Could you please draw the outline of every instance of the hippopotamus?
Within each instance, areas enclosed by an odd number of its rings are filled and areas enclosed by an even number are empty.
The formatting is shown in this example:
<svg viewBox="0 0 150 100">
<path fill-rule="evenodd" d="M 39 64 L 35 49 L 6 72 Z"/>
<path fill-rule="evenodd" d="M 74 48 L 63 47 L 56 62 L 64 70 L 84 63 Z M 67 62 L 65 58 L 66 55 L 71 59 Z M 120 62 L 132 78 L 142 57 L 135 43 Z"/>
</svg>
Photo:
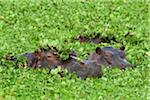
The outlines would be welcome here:
<svg viewBox="0 0 150 100">
<path fill-rule="evenodd" d="M 16 62 L 21 59 L 22 61 L 22 58 L 26 60 L 27 67 L 28 66 L 34 68 L 45 68 L 50 67 L 48 68 L 53 69 L 60 65 L 61 65 L 61 61 L 58 56 L 57 52 L 53 51 L 55 50 L 41 48 L 33 52 L 29 52 L 15 56 L 9 56 L 5 58 L 8 60 L 12 60 L 10 61 Z"/>
<path fill-rule="evenodd" d="M 115 37 L 114 36 L 106 37 L 99 36 L 101 35 L 99 34 L 94 33 L 94 36 L 80 36 L 77 38 L 75 38 L 75 40 L 79 40 L 81 44 L 82 43 L 85 42 L 97 44 L 102 43 L 110 43 L 112 41 L 117 42 Z"/>
<path fill-rule="evenodd" d="M 95 51 L 96 52 L 91 53 L 88 58 L 88 60 L 96 60 L 97 62 L 98 63 L 105 66 L 112 67 L 117 67 L 121 69 L 125 69 L 127 67 L 132 67 L 133 69 L 134 65 L 131 64 L 126 60 L 125 55 L 125 47 L 123 46 L 119 49 L 118 49 L 111 47 L 102 47 L 104 48 L 97 47 Z"/>
<path fill-rule="evenodd" d="M 69 73 L 74 73 L 76 74 L 78 78 L 83 79 L 85 79 L 89 77 L 89 78 L 94 77 L 101 77 L 103 74 L 102 68 L 101 65 L 100 65 L 95 61 L 90 60 L 80 61 L 76 59 L 76 53 L 74 51 L 70 53 L 68 59 L 62 62 L 64 63 L 62 65 L 63 69 L 67 69 Z"/>
</svg>

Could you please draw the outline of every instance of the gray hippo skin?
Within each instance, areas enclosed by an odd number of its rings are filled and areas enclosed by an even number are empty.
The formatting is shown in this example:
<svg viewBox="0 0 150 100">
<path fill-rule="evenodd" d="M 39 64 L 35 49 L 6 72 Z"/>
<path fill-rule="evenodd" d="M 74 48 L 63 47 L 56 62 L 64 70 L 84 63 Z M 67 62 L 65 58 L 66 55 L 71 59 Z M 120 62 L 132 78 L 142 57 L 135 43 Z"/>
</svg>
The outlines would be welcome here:
<svg viewBox="0 0 150 100">
<path fill-rule="evenodd" d="M 133 67 L 135 66 L 131 64 L 126 60 L 125 56 L 125 52 L 124 49 L 126 48 L 122 47 L 119 49 L 118 49 L 111 47 L 102 47 L 104 48 L 97 47 L 95 51 L 96 52 L 91 53 L 88 58 L 88 60 L 95 60 L 100 64 L 104 65 L 105 66 L 113 67 L 117 67 L 121 69 L 125 69 L 127 67 Z"/>
<path fill-rule="evenodd" d="M 93 77 L 101 77 L 103 75 L 103 71 L 102 70 L 101 65 L 100 65 L 96 62 L 91 60 L 79 61 L 75 59 L 76 55 L 75 52 L 73 52 L 69 54 L 69 58 L 67 60 L 63 61 L 63 65 L 62 63 L 63 68 L 68 70 L 69 73 L 74 73 L 76 74 L 78 78 L 85 79 L 88 77 L 90 78 Z"/>
</svg>

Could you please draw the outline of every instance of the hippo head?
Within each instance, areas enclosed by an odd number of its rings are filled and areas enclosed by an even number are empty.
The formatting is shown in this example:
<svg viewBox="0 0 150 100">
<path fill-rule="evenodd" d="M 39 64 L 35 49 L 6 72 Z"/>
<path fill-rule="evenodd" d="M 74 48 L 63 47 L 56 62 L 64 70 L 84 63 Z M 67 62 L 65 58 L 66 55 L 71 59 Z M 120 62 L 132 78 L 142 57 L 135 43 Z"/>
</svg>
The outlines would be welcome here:
<svg viewBox="0 0 150 100">
<path fill-rule="evenodd" d="M 103 48 L 97 47 L 95 53 L 94 52 L 91 56 L 90 54 L 90 59 L 93 60 L 98 60 L 96 61 L 100 64 L 104 64 L 102 65 L 112 67 L 114 66 L 119 67 L 121 69 L 125 69 L 127 67 L 133 67 L 133 65 L 132 65 L 127 61 L 125 57 L 125 53 L 124 49 L 126 48 L 122 47 L 120 49 L 116 49 L 112 47 L 105 47 Z"/>
<path fill-rule="evenodd" d="M 61 65 L 61 61 L 60 61 L 58 56 L 56 52 L 52 51 L 47 49 L 48 50 L 44 49 L 41 49 L 36 51 L 32 54 L 35 56 L 36 60 L 36 65 L 34 66 L 41 68 L 50 67 L 51 69 L 55 68 L 59 65 Z"/>
</svg>

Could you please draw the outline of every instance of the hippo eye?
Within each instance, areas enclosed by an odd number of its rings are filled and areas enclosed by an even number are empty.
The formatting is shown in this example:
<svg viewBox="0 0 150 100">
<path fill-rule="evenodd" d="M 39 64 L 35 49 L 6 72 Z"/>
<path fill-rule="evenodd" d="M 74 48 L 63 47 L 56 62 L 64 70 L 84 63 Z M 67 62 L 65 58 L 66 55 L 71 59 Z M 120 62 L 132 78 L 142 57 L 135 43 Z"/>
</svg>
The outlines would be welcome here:
<svg viewBox="0 0 150 100">
<path fill-rule="evenodd" d="M 113 53 L 111 51 L 107 51 L 104 53 L 106 57 L 111 57 L 109 58 L 113 57 Z"/>
<path fill-rule="evenodd" d="M 48 58 L 51 58 L 51 55 L 47 55 Z"/>
<path fill-rule="evenodd" d="M 112 65 L 112 63 L 110 59 L 104 58 L 105 61 L 110 65 Z"/>
<path fill-rule="evenodd" d="M 49 58 L 51 58 L 51 56 L 46 56 Z"/>
<path fill-rule="evenodd" d="M 107 56 L 105 57 L 113 57 L 113 54 L 109 53 L 105 55 Z"/>
</svg>

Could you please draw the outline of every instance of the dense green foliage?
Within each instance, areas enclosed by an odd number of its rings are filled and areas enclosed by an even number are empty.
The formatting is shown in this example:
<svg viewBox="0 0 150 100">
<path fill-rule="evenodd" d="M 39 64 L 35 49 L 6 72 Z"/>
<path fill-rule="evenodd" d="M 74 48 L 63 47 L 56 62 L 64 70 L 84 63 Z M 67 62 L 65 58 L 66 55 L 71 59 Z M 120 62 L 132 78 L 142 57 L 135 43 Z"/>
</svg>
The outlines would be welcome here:
<svg viewBox="0 0 150 100">
<path fill-rule="evenodd" d="M 37 70 L 26 68 L 16 68 L 15 64 L 9 62 L 5 62 L 5 60 L 1 59 L 1 62 L 6 63 L 6 65 L 0 65 L 0 99 L 29 99 L 33 98 L 38 99 L 78 99 L 101 100 L 105 99 L 110 100 L 143 100 L 150 99 L 150 93 L 148 96 L 149 70 L 149 61 L 148 56 L 150 56 L 148 41 L 149 29 L 149 15 L 148 11 L 149 3 L 144 0 L 115 0 L 111 1 L 107 0 L 60 0 L 0 0 L 0 58 L 9 53 L 18 54 L 25 52 L 32 51 L 36 49 L 40 46 L 44 46 L 48 44 L 53 45 L 64 51 L 61 57 L 66 59 L 67 55 L 67 49 L 72 49 L 76 50 L 78 54 L 81 59 L 86 59 L 87 53 L 92 51 L 98 46 L 112 46 L 118 48 L 123 44 L 126 46 L 126 50 L 127 58 L 132 64 L 136 64 L 137 66 L 134 70 L 128 69 L 125 71 L 121 71 L 118 69 L 104 69 L 104 76 L 101 78 L 82 80 L 78 79 L 74 77 L 70 79 L 68 76 L 62 78 L 58 75 L 53 75 L 47 74 L 48 70 L 44 70 L 38 69 Z M 72 40 L 72 38 L 77 36 L 80 34 L 88 34 L 93 32 L 100 32 L 104 36 L 110 36 L 114 35 L 119 42 L 120 43 L 105 43 L 96 45 L 92 43 L 85 43 L 81 44 L 77 41 Z M 130 32 L 132 34 L 125 37 L 126 32 Z"/>
</svg>

